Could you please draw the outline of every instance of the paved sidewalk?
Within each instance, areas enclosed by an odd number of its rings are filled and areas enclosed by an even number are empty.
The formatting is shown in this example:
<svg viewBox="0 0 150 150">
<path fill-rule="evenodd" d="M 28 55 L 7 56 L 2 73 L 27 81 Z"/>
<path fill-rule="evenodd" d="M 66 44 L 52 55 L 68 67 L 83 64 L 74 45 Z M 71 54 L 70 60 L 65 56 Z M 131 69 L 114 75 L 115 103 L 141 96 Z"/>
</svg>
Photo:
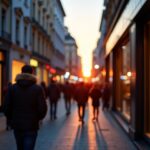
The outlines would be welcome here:
<svg viewBox="0 0 150 150">
<path fill-rule="evenodd" d="M 99 120 L 98 122 L 93 122 L 92 119 L 92 109 L 90 103 L 89 105 L 86 109 L 86 112 L 85 123 L 83 126 L 78 120 L 76 104 L 74 102 L 71 115 L 68 117 L 66 117 L 64 107 L 63 101 L 62 99 L 59 103 L 58 112 L 58 119 L 55 121 L 50 121 L 49 119 L 49 115 L 46 116 L 43 122 L 43 124 L 39 132 L 39 135 L 36 144 L 35 150 L 137 150 L 121 128 L 116 123 L 109 113 L 110 112 L 104 112 L 100 111 L 100 115 Z M 16 150 L 14 138 L 12 134 L 12 131 L 3 131 L 1 132 L 0 133 L 0 150 Z"/>
</svg>

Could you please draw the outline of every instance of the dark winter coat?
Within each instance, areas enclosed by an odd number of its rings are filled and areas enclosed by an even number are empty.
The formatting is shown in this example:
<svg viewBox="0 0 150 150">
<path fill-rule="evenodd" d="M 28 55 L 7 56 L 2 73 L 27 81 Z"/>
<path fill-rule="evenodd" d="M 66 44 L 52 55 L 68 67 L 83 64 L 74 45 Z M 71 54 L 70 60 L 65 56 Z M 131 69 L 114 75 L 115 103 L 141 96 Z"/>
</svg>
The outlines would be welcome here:
<svg viewBox="0 0 150 150">
<path fill-rule="evenodd" d="M 35 76 L 25 73 L 21 73 L 23 74 L 19 74 L 16 78 L 16 84 L 14 84 L 8 89 L 8 93 L 6 96 L 4 107 L 4 112 L 6 116 L 11 118 L 12 125 L 13 129 L 17 130 L 26 131 L 34 131 L 38 129 L 39 127 L 39 120 L 43 119 L 46 114 L 47 108 L 43 90 L 41 86 L 36 85 L 36 80 Z"/>
<path fill-rule="evenodd" d="M 86 104 L 88 100 L 88 91 L 84 86 L 80 86 L 76 89 L 75 96 L 76 97 L 74 97 L 78 104 L 79 105 L 86 105 Z"/>
<path fill-rule="evenodd" d="M 48 87 L 48 96 L 50 101 L 53 102 L 57 102 L 60 97 L 60 89 L 56 83 L 51 83 Z"/>
<path fill-rule="evenodd" d="M 63 91 L 65 100 L 71 100 L 72 95 L 73 97 L 72 90 L 72 86 L 69 84 L 65 84 L 63 87 Z"/>
<path fill-rule="evenodd" d="M 92 99 L 92 105 L 95 106 L 99 106 L 100 104 L 100 100 L 99 100 L 102 94 L 101 93 L 100 89 L 99 89 L 95 87 L 91 89 L 89 94 Z"/>
</svg>

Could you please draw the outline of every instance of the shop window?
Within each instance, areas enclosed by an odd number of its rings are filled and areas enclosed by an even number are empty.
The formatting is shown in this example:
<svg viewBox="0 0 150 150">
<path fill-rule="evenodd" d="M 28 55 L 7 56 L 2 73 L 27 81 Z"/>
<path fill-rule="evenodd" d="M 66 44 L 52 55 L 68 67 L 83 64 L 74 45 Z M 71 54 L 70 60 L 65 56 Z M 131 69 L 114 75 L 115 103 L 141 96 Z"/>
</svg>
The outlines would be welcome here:
<svg viewBox="0 0 150 150">
<path fill-rule="evenodd" d="M 126 42 L 118 48 L 116 50 L 114 53 L 114 61 L 113 59 L 114 65 L 113 72 L 110 70 L 112 70 L 110 65 L 110 69 L 109 74 L 111 75 L 112 73 L 113 77 L 113 81 L 114 85 L 115 85 L 113 91 L 114 89 L 115 98 L 114 96 L 115 101 L 115 105 L 117 110 L 122 114 L 125 119 L 129 122 L 131 117 L 131 93 L 130 88 L 131 90 L 131 83 L 130 85 L 131 80 L 131 76 L 130 59 L 130 43 L 128 42 Z"/>
<path fill-rule="evenodd" d="M 128 43 L 122 46 L 122 52 L 123 50 L 122 55 L 123 55 L 122 60 L 122 73 L 120 77 L 121 81 L 121 87 L 122 91 L 121 91 L 122 107 L 122 112 L 125 117 L 128 121 L 130 120 L 131 108 L 131 94 L 130 90 L 131 86 L 131 75 L 130 60 L 130 44 L 128 41 Z"/>
<path fill-rule="evenodd" d="M 19 61 L 13 60 L 12 65 L 12 83 L 16 83 L 15 82 L 16 75 L 21 73 L 21 68 L 26 64 L 24 63 Z"/>
<path fill-rule="evenodd" d="M 145 62 L 145 69 L 144 67 L 145 71 L 144 71 L 145 73 L 145 89 L 144 93 L 145 91 L 144 106 L 144 121 L 145 131 L 146 137 L 147 135 L 150 139 L 150 22 L 146 25 L 145 30 L 145 36 L 144 34 L 145 38 L 145 57 L 144 55 L 145 59 L 144 58 Z"/>
<path fill-rule="evenodd" d="M 114 58 L 113 62 L 114 60 L 114 66 L 113 64 L 114 68 L 113 69 L 114 73 L 113 77 L 114 89 L 114 96 L 115 104 L 115 108 L 120 112 L 122 111 L 122 107 L 121 94 L 121 88 L 120 79 L 122 67 L 122 52 L 120 48 L 118 50 L 117 48 L 114 52 Z"/>
</svg>

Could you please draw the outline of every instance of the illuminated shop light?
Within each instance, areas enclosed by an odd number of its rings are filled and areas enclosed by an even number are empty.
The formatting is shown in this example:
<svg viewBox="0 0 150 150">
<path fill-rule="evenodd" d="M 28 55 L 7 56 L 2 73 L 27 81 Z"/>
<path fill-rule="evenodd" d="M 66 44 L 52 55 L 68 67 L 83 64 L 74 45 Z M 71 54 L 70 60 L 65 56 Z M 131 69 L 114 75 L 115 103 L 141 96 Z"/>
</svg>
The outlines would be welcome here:
<svg viewBox="0 0 150 150">
<path fill-rule="evenodd" d="M 66 72 L 64 76 L 65 79 L 68 79 L 70 75 L 70 72 Z"/>
<path fill-rule="evenodd" d="M 38 67 L 38 61 L 37 61 L 34 59 L 30 59 L 30 65 L 34 67 Z"/>
<path fill-rule="evenodd" d="M 122 80 L 127 80 L 129 78 L 125 75 L 121 75 L 120 78 Z"/>
<path fill-rule="evenodd" d="M 127 72 L 127 76 L 130 77 L 132 76 L 132 73 L 131 72 Z"/>
</svg>

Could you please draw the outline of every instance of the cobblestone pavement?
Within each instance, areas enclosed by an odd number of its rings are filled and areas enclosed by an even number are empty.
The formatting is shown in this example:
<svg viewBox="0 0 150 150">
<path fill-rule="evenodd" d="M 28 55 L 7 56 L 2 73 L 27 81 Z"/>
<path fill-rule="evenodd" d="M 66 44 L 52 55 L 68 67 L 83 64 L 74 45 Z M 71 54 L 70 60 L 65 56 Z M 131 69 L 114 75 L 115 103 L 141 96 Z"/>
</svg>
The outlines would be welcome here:
<svg viewBox="0 0 150 150">
<path fill-rule="evenodd" d="M 48 113 L 47 115 L 43 121 L 43 123 L 39 132 L 38 138 L 37 138 L 35 150 L 136 150 L 136 149 L 132 143 L 126 135 L 122 130 L 116 123 L 108 112 L 104 112 L 100 111 L 100 116 L 98 122 L 93 122 L 92 119 L 92 109 L 89 103 L 86 109 L 86 111 L 85 124 L 83 125 L 78 121 L 77 110 L 75 102 L 73 102 L 72 111 L 71 115 L 67 117 L 66 118 L 63 101 L 62 99 L 59 103 L 58 112 L 58 119 L 54 121 L 50 121 L 49 118 Z M 13 131 L 1 131 L 0 134 L 0 150 L 15 150 L 16 148 L 14 138 L 12 132 Z"/>
</svg>

